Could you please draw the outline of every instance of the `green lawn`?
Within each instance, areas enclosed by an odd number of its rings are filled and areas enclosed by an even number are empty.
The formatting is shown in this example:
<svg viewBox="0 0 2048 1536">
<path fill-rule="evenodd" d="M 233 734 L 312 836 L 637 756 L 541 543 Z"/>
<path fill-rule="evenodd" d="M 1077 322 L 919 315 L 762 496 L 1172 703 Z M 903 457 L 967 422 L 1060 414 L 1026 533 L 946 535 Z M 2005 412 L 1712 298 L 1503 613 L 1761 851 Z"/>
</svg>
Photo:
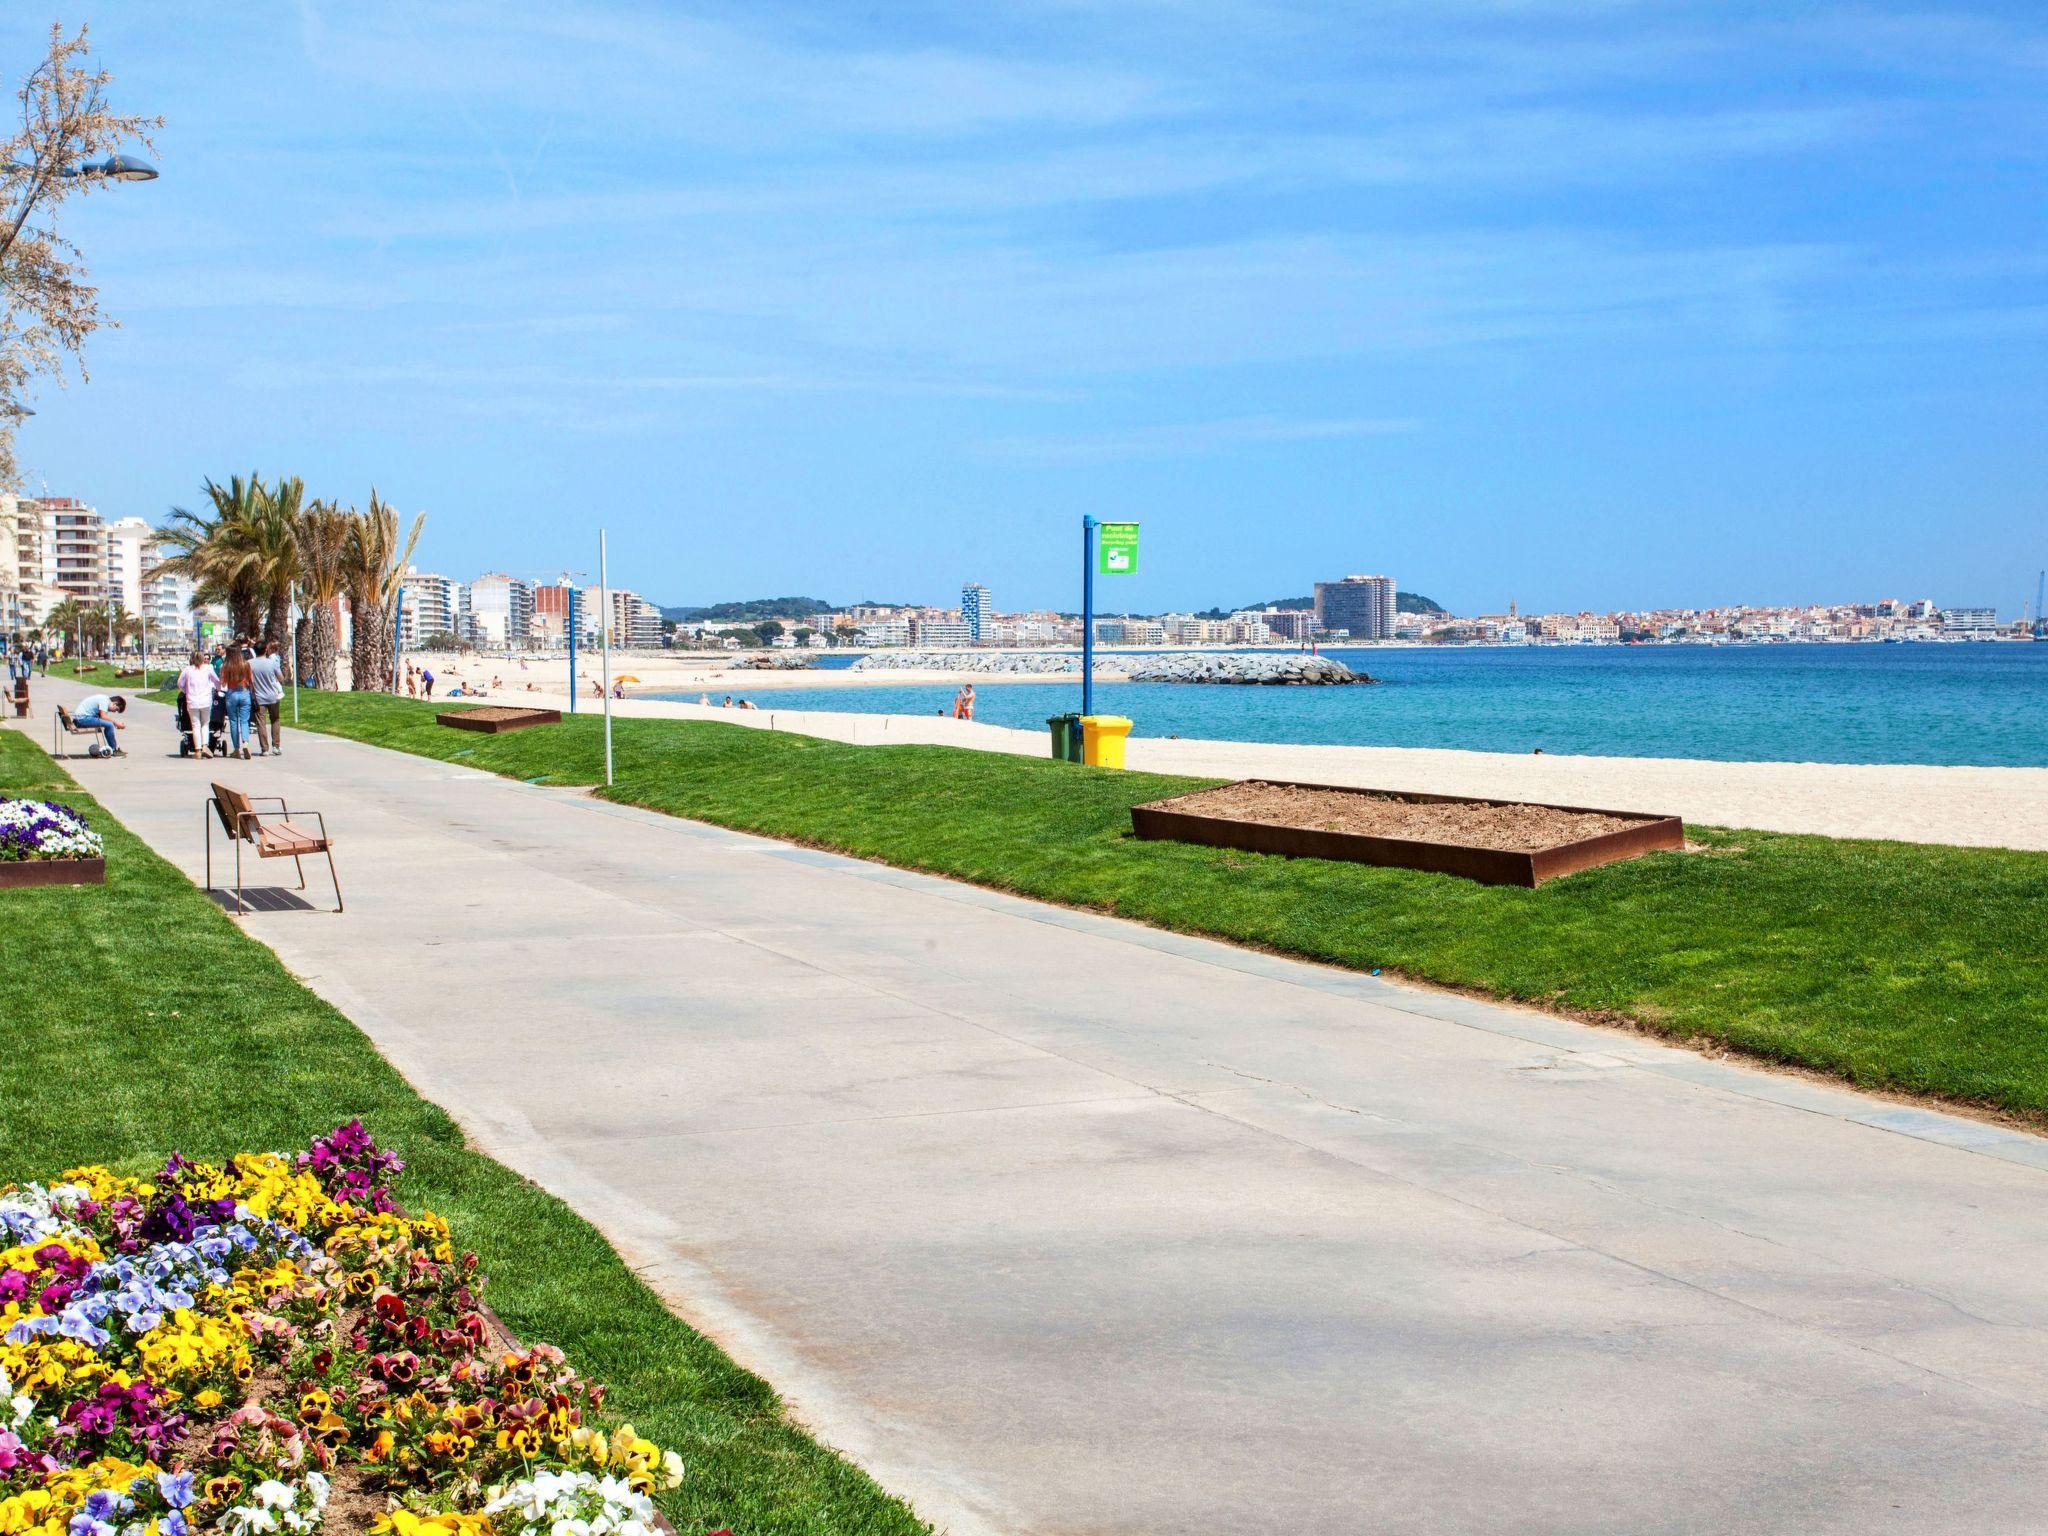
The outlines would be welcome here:
<svg viewBox="0 0 2048 1536">
<path fill-rule="evenodd" d="M 293 979 L 278 960 L 84 794 L 20 731 L 0 731 L 0 794 L 73 803 L 107 839 L 107 885 L 0 892 L 0 1183 L 38 1178 L 86 1161 L 143 1169 L 174 1149 L 209 1158 L 248 1148 L 290 1148 L 356 1114 L 410 1162 L 400 1186 L 408 1204 L 440 1210 L 486 1262 L 492 1303 L 521 1337 L 558 1343 L 581 1368 L 614 1386 L 613 1404 L 658 1443 L 678 1449 L 689 1469 L 684 1486 L 661 1501 L 685 1534 L 728 1525 L 746 1536 L 774 1533 L 913 1533 L 928 1529 L 861 1472 L 785 1420 L 772 1390 L 667 1311 L 593 1228 L 552 1197 L 466 1145 L 450 1117 L 414 1092 L 351 1023 Z"/>
<path fill-rule="evenodd" d="M 1137 841 L 1129 835 L 1128 807 L 1202 782 L 937 747 L 856 747 L 716 723 L 622 720 L 615 723 L 619 800 L 1188 931 L 1526 1000 L 1825 1071 L 1857 1083 L 1993 1107 L 2048 1126 L 2048 855 L 1691 828 L 1708 853 L 1659 854 L 1525 891 L 1415 873 Z M 584 713 L 554 727 L 489 737 L 436 726 L 433 706 L 384 696 L 303 693 L 299 705 L 309 727 L 530 780 L 590 784 L 602 778 L 598 718 Z"/>
</svg>

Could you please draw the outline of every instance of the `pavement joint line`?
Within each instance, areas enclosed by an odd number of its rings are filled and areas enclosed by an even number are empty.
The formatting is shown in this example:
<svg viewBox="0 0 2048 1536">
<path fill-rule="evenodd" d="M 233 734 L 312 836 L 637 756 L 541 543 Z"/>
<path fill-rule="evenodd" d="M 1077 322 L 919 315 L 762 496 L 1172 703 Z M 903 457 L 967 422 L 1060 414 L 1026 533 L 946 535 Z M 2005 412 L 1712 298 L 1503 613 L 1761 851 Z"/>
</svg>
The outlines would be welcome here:
<svg viewBox="0 0 2048 1536">
<path fill-rule="evenodd" d="M 1851 1335 L 1774 1312 L 1770 1308 L 1579 1237 L 1554 1230 L 1539 1220 L 1509 1212 L 1459 1193 L 1426 1184 L 1400 1172 L 1366 1162 L 1342 1150 L 1326 1147 L 1265 1127 L 1258 1127 L 1318 1158 L 1330 1158 L 1415 1191 L 1565 1245 L 1566 1249 L 1591 1255 L 1700 1296 L 1706 1300 L 1825 1341 L 1829 1345 L 1884 1360 L 1907 1372 L 1940 1381 L 1955 1389 L 2024 1408 L 2048 1423 L 2048 1407 L 1886 1350 Z M 1789 1246 L 1688 1212 L 1673 1210 L 1590 1178 L 1594 1187 L 1778 1249 Z M 2031 1329 L 2034 1325 L 1996 1323 L 1976 1316 L 1941 1294 L 1882 1275 L 1890 1283 L 1937 1302 L 1976 1322 L 2003 1328 Z M 1223 1106 L 1171 1094 L 1187 1106 L 1236 1124 L 1246 1123 Z M 1847 1266 L 1855 1273 L 1876 1273 Z"/>
<path fill-rule="evenodd" d="M 1131 919 L 1059 906 L 928 872 L 907 869 L 602 798 L 592 786 L 535 786 L 481 770 L 461 769 L 448 777 L 457 782 L 488 781 L 645 824 L 658 824 L 784 859 L 800 858 L 810 867 L 916 891 L 1088 935 L 1461 1027 L 1580 1054 L 1588 1049 L 1582 1033 L 1600 1028 L 1577 1020 L 1546 1026 L 1544 1015 L 1519 1012 L 1512 1003 L 1433 994 L 1324 965 L 1310 958 L 1272 956 L 1215 939 L 1156 929 Z M 1879 1102 L 1861 1109 L 1856 1088 L 1815 1085 L 1815 1093 L 1847 1100 L 1840 1106 L 1791 1102 L 1792 1095 L 1764 1086 L 1779 1079 L 1761 1066 L 1727 1064 L 1688 1051 L 1677 1042 L 1665 1047 L 1688 1060 L 1632 1063 L 1634 1067 L 1707 1090 L 1725 1092 L 1787 1110 L 1808 1113 L 1958 1151 L 2048 1172 L 2048 1138 L 1930 1109 Z M 372 758 L 395 750 L 328 733 L 308 732 Z M 756 942 L 733 933 L 736 943 Z"/>
</svg>

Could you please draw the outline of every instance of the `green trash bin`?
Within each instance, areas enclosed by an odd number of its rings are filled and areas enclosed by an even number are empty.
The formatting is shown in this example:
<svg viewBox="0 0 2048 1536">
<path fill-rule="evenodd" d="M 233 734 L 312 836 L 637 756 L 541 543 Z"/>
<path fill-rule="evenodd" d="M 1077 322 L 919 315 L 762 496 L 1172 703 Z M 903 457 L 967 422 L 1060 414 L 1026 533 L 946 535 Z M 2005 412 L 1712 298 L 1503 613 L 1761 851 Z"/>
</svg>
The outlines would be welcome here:
<svg viewBox="0 0 2048 1536">
<path fill-rule="evenodd" d="M 1065 714 L 1049 718 L 1047 722 L 1051 738 L 1051 755 L 1053 759 L 1078 763 L 1083 760 L 1083 731 L 1079 714 Z"/>
</svg>

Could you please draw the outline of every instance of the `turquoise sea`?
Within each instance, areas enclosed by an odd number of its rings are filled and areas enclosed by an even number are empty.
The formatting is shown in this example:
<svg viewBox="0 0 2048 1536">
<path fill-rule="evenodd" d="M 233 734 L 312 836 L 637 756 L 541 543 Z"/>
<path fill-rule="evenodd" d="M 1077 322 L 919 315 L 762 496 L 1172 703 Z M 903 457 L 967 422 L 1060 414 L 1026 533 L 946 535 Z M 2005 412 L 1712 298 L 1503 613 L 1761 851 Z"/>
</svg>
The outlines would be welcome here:
<svg viewBox="0 0 2048 1536">
<path fill-rule="evenodd" d="M 1379 687 L 1289 688 L 1104 683 L 1096 688 L 1096 710 L 1132 717 L 1135 734 L 1276 742 L 1464 748 L 1477 750 L 1752 760 L 2048 766 L 2048 643 L 1329 649 L 1327 653 L 1383 681 Z M 950 686 L 876 686 L 761 690 L 755 701 L 764 708 L 931 714 L 951 704 Z M 1079 708 L 1079 682 L 993 684 L 978 689 L 977 719 L 1039 729 L 1050 715 Z"/>
</svg>

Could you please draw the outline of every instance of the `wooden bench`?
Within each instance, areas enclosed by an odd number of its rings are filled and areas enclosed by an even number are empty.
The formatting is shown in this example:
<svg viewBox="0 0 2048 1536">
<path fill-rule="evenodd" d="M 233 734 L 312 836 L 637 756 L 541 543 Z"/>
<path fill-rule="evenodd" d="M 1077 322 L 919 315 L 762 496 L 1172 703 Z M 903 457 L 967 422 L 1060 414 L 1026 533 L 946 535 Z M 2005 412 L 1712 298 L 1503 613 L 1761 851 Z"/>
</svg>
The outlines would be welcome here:
<svg viewBox="0 0 2048 1536">
<path fill-rule="evenodd" d="M 336 913 L 344 910 L 332 856 L 332 844 L 320 812 L 291 812 L 281 797 L 248 795 L 216 782 L 203 810 L 206 841 L 206 890 L 213 890 L 211 875 L 211 834 L 216 818 L 235 846 L 235 889 L 238 915 L 246 914 L 242 880 L 242 852 L 245 845 L 253 847 L 260 858 L 292 857 L 298 870 L 300 891 L 307 887 L 301 858 L 312 853 L 326 855 L 336 898 Z M 259 809 L 259 805 L 274 805 L 276 809 Z"/>
<path fill-rule="evenodd" d="M 68 736 L 85 735 L 97 742 L 101 740 L 103 733 L 97 725 L 83 725 L 77 722 L 67 709 L 60 705 L 55 708 L 53 723 L 53 736 L 52 757 L 67 758 L 73 755 L 64 746 L 64 739 Z"/>
</svg>

